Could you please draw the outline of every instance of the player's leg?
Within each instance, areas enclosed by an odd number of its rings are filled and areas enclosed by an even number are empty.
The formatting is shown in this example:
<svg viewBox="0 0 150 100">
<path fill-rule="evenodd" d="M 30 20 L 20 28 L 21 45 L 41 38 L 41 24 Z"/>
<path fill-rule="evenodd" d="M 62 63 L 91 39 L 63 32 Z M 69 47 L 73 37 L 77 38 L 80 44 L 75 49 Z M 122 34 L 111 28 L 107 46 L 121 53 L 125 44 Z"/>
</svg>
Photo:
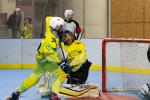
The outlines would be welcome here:
<svg viewBox="0 0 150 100">
<path fill-rule="evenodd" d="M 50 72 L 48 72 L 44 74 L 44 81 L 43 81 L 39 83 L 38 82 L 37 89 L 42 87 L 46 87 L 49 88 L 50 80 L 50 79 L 52 75 L 52 73 Z"/>
<path fill-rule="evenodd" d="M 59 68 L 53 73 L 54 75 L 54 77 L 52 81 L 51 92 L 50 96 L 50 100 L 59 100 L 59 97 L 56 95 L 58 95 L 63 83 L 64 83 L 65 80 L 67 76 L 68 75 L 64 72 L 63 72 L 61 68 Z"/>
<path fill-rule="evenodd" d="M 54 100 L 58 100 L 60 98 L 56 95 L 59 93 L 59 88 L 60 88 L 62 83 L 63 83 L 66 78 L 67 75 L 65 74 L 66 75 L 64 79 L 60 78 L 60 76 L 62 73 L 61 67 L 60 69 L 59 67 L 56 63 L 52 62 L 48 64 L 45 66 L 45 67 L 48 72 L 48 75 L 44 78 L 46 78 L 49 80 L 50 80 L 52 84 L 51 88 L 49 91 L 46 85 L 46 88 L 45 85 L 41 87 L 38 88 L 38 91 L 41 91 L 38 93 L 42 96 L 48 96 L 50 93 L 50 98 L 48 99 L 52 100 L 50 99 Z M 54 78 L 49 79 L 48 78 L 50 77 L 48 76 L 52 76 L 50 74 L 54 74 L 52 75 L 53 77 Z M 49 85 L 49 83 L 47 84 Z M 49 86 L 48 87 L 50 88 Z"/>
<path fill-rule="evenodd" d="M 44 84 L 47 86 L 49 82 L 51 74 L 51 72 L 48 72 L 44 74 Z"/>
<path fill-rule="evenodd" d="M 32 74 L 28 77 L 17 87 L 16 91 L 12 93 L 11 97 L 8 97 L 7 100 L 18 100 L 19 99 L 19 95 L 23 93 L 27 90 L 33 86 L 38 82 L 39 82 L 40 79 L 43 74 L 45 73 L 46 69 L 42 67 L 38 64 L 37 64 L 35 69 Z"/>
<path fill-rule="evenodd" d="M 48 72 L 44 74 L 44 80 L 45 81 L 38 83 L 37 88 L 36 86 L 37 91 L 40 95 L 42 97 L 48 96 L 50 93 L 50 88 L 52 77 L 53 76 L 51 72 Z"/>
<path fill-rule="evenodd" d="M 44 83 L 47 83 L 48 82 L 50 77 L 52 73 L 50 72 L 55 72 L 56 69 L 59 68 L 58 64 L 57 64 L 53 62 L 50 63 L 45 66 L 45 67 L 48 72 L 44 74 Z"/>
<path fill-rule="evenodd" d="M 59 66 L 55 63 L 51 62 L 52 63 L 47 64 L 45 67 L 48 72 L 44 74 L 44 82 L 43 83 L 39 83 L 37 86 L 37 88 L 36 88 L 38 93 L 39 93 L 41 97 L 49 96 L 51 89 L 50 91 L 50 87 L 53 81 L 53 74 L 51 74 L 55 72 L 55 69 L 56 71 Z"/>
</svg>

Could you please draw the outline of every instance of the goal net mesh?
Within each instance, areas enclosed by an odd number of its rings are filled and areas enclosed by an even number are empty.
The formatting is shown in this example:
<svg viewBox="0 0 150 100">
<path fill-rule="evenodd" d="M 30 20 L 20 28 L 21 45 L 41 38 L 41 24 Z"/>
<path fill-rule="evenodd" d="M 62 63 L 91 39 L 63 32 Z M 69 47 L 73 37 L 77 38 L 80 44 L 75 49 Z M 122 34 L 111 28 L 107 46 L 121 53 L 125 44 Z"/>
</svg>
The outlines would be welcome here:
<svg viewBox="0 0 150 100">
<path fill-rule="evenodd" d="M 148 82 L 150 82 L 150 64 L 147 58 L 147 51 L 149 46 L 150 40 L 146 40 L 130 39 L 104 39 L 102 49 L 102 64 L 103 62 L 102 67 L 102 87 L 104 91 L 116 91 L 114 90 L 120 91 L 118 90 L 123 91 L 138 90 L 139 87 L 144 84 Z"/>
</svg>

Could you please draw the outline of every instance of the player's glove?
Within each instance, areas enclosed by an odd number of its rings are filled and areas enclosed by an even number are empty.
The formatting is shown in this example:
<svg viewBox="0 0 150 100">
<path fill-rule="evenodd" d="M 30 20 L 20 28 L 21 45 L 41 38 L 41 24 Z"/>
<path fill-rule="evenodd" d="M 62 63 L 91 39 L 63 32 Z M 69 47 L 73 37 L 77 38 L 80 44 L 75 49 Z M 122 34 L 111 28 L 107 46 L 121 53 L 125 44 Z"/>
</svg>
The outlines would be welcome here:
<svg viewBox="0 0 150 100">
<path fill-rule="evenodd" d="M 57 64 L 60 66 L 60 67 L 67 63 L 67 59 L 64 60 Z"/>
<path fill-rule="evenodd" d="M 64 72 L 68 74 L 68 72 L 69 74 L 71 70 L 71 66 L 67 63 L 67 60 L 65 60 L 60 63 L 59 64 L 59 65 Z"/>
</svg>

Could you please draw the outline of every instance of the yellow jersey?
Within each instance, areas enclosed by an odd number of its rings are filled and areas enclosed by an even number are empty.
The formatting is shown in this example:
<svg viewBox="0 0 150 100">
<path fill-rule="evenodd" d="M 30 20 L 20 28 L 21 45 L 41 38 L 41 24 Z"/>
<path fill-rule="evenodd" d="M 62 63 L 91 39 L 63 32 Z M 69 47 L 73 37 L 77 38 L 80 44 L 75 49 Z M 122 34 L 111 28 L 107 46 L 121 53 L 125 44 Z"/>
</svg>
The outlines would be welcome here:
<svg viewBox="0 0 150 100">
<path fill-rule="evenodd" d="M 45 32 L 45 37 L 49 32 L 50 34 L 50 29 L 51 31 L 50 26 L 50 22 L 53 17 L 51 16 L 47 16 L 45 22 L 46 29 L 45 27 L 46 31 Z"/>
<path fill-rule="evenodd" d="M 84 43 L 78 40 L 76 40 L 69 46 L 64 47 L 67 53 L 68 53 L 67 57 L 68 63 L 71 64 L 69 65 L 73 67 L 72 71 L 74 71 L 78 70 L 83 63 L 87 60 L 87 57 Z"/>
<path fill-rule="evenodd" d="M 59 62 L 57 63 L 61 62 L 61 59 L 57 52 L 58 47 L 59 43 L 59 38 L 58 38 L 53 34 L 51 33 L 52 32 L 48 33 L 44 39 L 42 41 L 38 49 L 37 48 L 38 54 L 37 52 L 36 59 L 39 60 L 45 60 L 55 62 Z"/>
</svg>

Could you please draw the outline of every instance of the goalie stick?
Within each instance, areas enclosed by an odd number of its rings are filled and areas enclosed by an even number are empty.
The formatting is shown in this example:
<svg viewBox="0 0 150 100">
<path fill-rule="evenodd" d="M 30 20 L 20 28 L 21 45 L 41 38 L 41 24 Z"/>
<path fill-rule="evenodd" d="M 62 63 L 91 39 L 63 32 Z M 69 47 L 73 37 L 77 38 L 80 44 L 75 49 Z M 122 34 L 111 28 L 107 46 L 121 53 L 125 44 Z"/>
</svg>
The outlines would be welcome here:
<svg viewBox="0 0 150 100">
<path fill-rule="evenodd" d="M 59 44 L 61 51 L 63 59 L 64 61 L 66 58 L 61 44 L 61 41 L 59 41 Z M 68 74 L 68 78 L 70 82 L 72 87 L 73 87 L 72 81 L 70 75 L 70 73 L 66 73 Z"/>
</svg>

